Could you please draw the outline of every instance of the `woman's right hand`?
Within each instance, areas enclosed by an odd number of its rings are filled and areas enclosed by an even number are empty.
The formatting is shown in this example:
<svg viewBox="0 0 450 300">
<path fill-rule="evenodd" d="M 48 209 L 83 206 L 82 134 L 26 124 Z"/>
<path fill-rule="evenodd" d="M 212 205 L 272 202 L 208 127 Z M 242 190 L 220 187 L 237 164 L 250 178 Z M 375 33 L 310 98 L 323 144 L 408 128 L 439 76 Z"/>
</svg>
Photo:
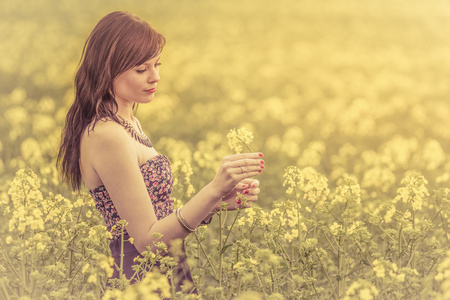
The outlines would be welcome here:
<svg viewBox="0 0 450 300">
<path fill-rule="evenodd" d="M 223 159 L 218 171 L 212 182 L 213 186 L 216 188 L 218 193 L 223 196 L 227 194 L 241 181 L 247 178 L 253 177 L 261 173 L 264 168 L 264 160 L 262 160 L 263 153 L 244 153 L 242 154 L 238 154 L 227 156 Z"/>
</svg>

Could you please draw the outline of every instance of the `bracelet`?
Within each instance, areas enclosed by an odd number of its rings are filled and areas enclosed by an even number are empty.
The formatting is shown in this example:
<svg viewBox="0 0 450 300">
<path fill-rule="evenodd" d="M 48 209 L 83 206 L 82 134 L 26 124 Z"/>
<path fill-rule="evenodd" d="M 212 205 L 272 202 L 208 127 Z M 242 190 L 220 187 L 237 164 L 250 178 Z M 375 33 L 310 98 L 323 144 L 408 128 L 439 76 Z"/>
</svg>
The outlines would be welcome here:
<svg viewBox="0 0 450 300">
<path fill-rule="evenodd" d="M 178 208 L 176 211 L 176 216 L 178 220 L 185 229 L 190 232 L 194 232 L 195 230 L 196 229 L 188 225 L 183 216 L 181 210 L 181 208 Z"/>
</svg>

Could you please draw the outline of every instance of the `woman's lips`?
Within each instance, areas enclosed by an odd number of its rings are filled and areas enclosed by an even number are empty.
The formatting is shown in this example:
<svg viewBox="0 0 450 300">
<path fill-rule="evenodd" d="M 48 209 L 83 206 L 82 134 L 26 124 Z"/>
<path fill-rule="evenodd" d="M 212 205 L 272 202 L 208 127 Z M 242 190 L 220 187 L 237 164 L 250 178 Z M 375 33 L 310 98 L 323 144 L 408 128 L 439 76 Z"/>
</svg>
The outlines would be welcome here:
<svg viewBox="0 0 450 300">
<path fill-rule="evenodd" d="M 154 93 L 156 90 L 156 88 L 151 88 L 153 89 L 145 90 L 145 92 L 150 93 Z"/>
</svg>

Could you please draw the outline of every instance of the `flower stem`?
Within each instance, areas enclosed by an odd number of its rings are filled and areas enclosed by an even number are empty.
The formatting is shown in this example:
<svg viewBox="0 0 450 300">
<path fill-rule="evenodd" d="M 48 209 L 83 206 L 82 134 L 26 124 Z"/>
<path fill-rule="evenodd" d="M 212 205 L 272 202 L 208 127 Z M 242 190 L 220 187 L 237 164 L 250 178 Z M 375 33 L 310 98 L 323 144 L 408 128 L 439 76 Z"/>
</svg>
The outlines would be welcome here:
<svg viewBox="0 0 450 300">
<path fill-rule="evenodd" d="M 9 294 L 2 280 L 0 280 L 0 284 L 2 292 L 0 294 L 1 295 L 3 299 L 8 300 L 10 299 Z"/>
<path fill-rule="evenodd" d="M 196 232 L 195 230 L 194 232 L 194 236 L 196 237 L 198 244 L 200 247 L 207 260 L 209 265 L 210 265 L 211 269 L 214 274 L 215 279 L 218 280 L 218 276 L 212 263 L 203 246 L 200 241 Z"/>
<path fill-rule="evenodd" d="M 241 139 L 238 137 L 236 138 L 251 152 L 253 152 L 251 148 Z"/>
<path fill-rule="evenodd" d="M 330 277 L 323 264 L 316 249 L 314 249 L 315 252 L 322 269 L 323 270 L 326 277 L 330 285 L 330 287 L 332 291 L 333 295 L 335 299 L 339 299 L 338 295 L 337 295 Z M 339 283 L 338 286 L 339 288 Z"/>
<path fill-rule="evenodd" d="M 238 211 L 229 230 L 227 235 L 225 239 L 224 245 L 226 246 L 226 244 L 230 235 L 231 232 L 238 217 L 242 209 L 238 209 Z M 223 252 L 223 249 L 220 250 Z"/>
<path fill-rule="evenodd" d="M 222 250 L 223 246 L 223 241 L 222 236 L 223 232 L 222 215 L 222 210 L 220 210 L 218 214 L 219 218 L 219 260 L 219 273 L 218 277 L 219 283 L 219 287 L 222 287 L 222 262 L 223 254 Z"/>
<path fill-rule="evenodd" d="M 123 275 L 123 267 L 124 249 L 124 225 L 122 225 L 121 228 L 121 245 L 120 262 L 119 274 L 120 284 L 120 288 L 123 289 L 123 279 L 122 281 Z"/>
</svg>

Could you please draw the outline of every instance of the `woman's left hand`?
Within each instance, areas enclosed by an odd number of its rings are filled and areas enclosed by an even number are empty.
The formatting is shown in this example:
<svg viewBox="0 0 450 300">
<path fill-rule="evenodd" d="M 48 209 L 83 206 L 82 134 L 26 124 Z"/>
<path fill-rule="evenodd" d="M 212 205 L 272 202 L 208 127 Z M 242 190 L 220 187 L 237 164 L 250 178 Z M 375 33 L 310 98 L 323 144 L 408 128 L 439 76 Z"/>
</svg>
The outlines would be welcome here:
<svg viewBox="0 0 450 300">
<path fill-rule="evenodd" d="M 220 210 L 221 203 L 229 203 L 227 210 L 236 210 L 240 208 L 248 208 L 252 206 L 252 202 L 258 201 L 258 195 L 260 192 L 259 185 L 259 181 L 254 179 L 244 179 L 235 186 L 232 191 L 231 191 L 221 199 L 223 201 L 219 201 L 214 208 L 215 212 L 216 211 Z M 238 192 L 248 199 L 245 203 L 237 199 L 237 194 Z"/>
</svg>

